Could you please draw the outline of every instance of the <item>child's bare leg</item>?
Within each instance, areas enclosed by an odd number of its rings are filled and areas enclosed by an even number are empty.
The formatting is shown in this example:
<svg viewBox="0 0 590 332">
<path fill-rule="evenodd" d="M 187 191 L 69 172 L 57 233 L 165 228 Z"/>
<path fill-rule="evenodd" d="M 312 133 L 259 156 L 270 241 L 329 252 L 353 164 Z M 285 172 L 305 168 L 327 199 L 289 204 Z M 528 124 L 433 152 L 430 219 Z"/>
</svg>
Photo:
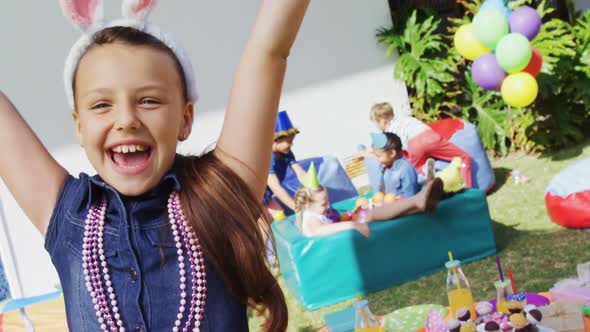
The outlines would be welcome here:
<svg viewBox="0 0 590 332">
<path fill-rule="evenodd" d="M 443 194 L 443 184 L 441 180 L 437 178 L 432 181 L 428 182 L 419 193 L 409 198 L 394 202 L 394 203 L 373 208 L 369 213 L 367 220 L 372 221 L 387 220 L 406 215 L 410 215 L 420 212 L 433 212 L 438 202 L 441 198 Z"/>
</svg>

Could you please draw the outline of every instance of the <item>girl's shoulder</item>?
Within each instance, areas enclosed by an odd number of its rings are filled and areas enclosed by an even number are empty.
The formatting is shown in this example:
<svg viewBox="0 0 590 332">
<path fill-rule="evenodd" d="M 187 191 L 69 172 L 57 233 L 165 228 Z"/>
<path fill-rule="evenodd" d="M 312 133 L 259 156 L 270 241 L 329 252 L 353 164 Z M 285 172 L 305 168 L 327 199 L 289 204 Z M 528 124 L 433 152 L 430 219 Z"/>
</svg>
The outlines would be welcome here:
<svg viewBox="0 0 590 332">
<path fill-rule="evenodd" d="M 92 177 L 85 173 L 80 173 L 77 178 L 70 174 L 67 176 L 61 188 L 54 206 L 53 211 L 48 226 L 45 237 L 45 246 L 51 255 L 55 244 L 59 240 L 59 236 L 66 224 L 62 222 L 68 217 L 78 219 L 83 218 L 89 209 L 92 198 L 93 186 Z"/>
</svg>

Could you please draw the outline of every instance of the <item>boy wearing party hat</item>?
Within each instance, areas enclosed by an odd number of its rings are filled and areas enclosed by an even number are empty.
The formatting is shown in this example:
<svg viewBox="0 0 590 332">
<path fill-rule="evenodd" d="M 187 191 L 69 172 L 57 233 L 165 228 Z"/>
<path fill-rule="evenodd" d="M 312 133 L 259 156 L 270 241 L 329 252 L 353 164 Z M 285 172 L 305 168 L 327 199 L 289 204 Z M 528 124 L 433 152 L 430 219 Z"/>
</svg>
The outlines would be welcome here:
<svg viewBox="0 0 590 332">
<path fill-rule="evenodd" d="M 279 111 L 275 127 L 274 140 L 272 147 L 272 154 L 267 185 L 263 200 L 264 205 L 268 220 L 273 220 L 277 213 L 283 212 L 283 209 L 277 200 L 278 199 L 286 206 L 292 210 L 295 210 L 295 203 L 293 199 L 285 189 L 282 184 L 286 176 L 289 166 L 302 184 L 306 175 L 302 167 L 298 164 L 294 155 L 291 149 L 296 134 L 300 131 L 294 127 L 286 111 Z"/>
<path fill-rule="evenodd" d="M 372 142 L 375 158 L 380 162 L 380 177 L 379 188 L 372 188 L 377 192 L 390 193 L 396 195 L 396 197 L 402 197 L 407 198 L 415 195 L 418 191 L 417 173 L 412 164 L 402 156 L 402 145 L 401 140 L 396 134 L 390 133 L 371 133 Z"/>
<path fill-rule="evenodd" d="M 370 115 L 370 120 L 380 131 L 394 133 L 401 139 L 403 149 L 407 151 L 409 155 L 409 161 L 418 169 L 422 169 L 426 164 L 428 169 L 425 173 L 431 173 L 434 165 L 431 158 L 439 159 L 450 162 L 454 157 L 460 157 L 462 161 L 461 173 L 465 181 L 466 186 L 472 188 L 472 159 L 468 153 L 454 144 L 446 140 L 424 123 L 414 117 L 400 114 L 395 115 L 392 106 L 388 103 L 377 103 L 371 108 Z"/>
</svg>

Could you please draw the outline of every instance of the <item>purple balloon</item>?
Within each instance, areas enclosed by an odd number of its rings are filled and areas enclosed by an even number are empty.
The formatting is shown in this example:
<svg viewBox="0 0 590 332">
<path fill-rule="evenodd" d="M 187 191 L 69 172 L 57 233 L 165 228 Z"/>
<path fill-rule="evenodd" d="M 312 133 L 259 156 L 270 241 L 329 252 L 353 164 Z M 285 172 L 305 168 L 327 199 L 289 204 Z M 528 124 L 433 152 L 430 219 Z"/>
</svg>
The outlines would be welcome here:
<svg viewBox="0 0 590 332">
<path fill-rule="evenodd" d="M 509 24 L 511 33 L 519 33 L 525 36 L 530 40 L 534 39 L 540 30 L 542 22 L 540 16 L 534 8 L 527 6 L 523 6 L 513 11 L 509 18 Z"/>
<path fill-rule="evenodd" d="M 475 82 L 481 87 L 488 90 L 494 90 L 499 91 L 503 81 L 507 74 L 498 63 L 494 54 L 489 53 L 480 56 L 474 60 L 471 68 L 472 76 Z"/>
</svg>

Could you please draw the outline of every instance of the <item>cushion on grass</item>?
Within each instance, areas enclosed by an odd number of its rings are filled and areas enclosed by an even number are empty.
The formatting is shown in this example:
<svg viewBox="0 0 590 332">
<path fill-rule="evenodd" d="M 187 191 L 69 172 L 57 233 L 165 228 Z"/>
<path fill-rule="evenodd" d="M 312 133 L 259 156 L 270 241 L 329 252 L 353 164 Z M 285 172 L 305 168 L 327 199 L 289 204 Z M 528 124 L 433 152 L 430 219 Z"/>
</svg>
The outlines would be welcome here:
<svg viewBox="0 0 590 332">
<path fill-rule="evenodd" d="M 313 310 L 355 297 L 356 291 L 363 295 L 416 279 L 443 269 L 449 249 L 453 252 L 456 258 L 469 262 L 495 253 L 496 247 L 485 194 L 482 190 L 473 189 L 454 196 L 440 203 L 434 214 L 418 214 L 384 222 L 371 223 L 371 237 L 367 239 L 355 231 L 346 231 L 324 237 L 304 237 L 292 223 L 293 218 L 273 223 L 272 228 L 275 236 L 281 271 L 289 290 L 301 305 L 307 309 Z M 340 212 L 354 208 L 354 199 L 350 199 L 333 205 Z"/>
<path fill-rule="evenodd" d="M 556 223 L 562 226 L 572 228 L 586 228 L 590 227 L 590 158 L 586 158 L 578 161 L 561 171 L 553 177 L 546 191 L 545 200 L 547 211 L 552 220 Z"/>
</svg>

